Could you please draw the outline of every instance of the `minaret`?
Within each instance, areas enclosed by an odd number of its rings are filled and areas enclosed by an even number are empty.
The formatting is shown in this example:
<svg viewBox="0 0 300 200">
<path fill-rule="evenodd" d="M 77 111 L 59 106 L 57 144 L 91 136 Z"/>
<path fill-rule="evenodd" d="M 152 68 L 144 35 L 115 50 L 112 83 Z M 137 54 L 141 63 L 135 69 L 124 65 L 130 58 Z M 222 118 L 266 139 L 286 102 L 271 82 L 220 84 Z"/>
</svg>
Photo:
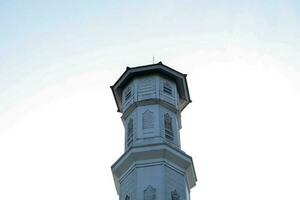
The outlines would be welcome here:
<svg viewBox="0 0 300 200">
<path fill-rule="evenodd" d="M 160 63 L 131 68 L 127 67 L 125 71 L 113 86 L 111 86 L 118 109 L 122 114 L 121 118 L 125 129 L 125 152 L 111 167 L 117 192 L 120 200 L 190 200 L 190 189 L 195 186 L 197 180 L 193 164 L 192 158 L 181 150 L 180 139 L 181 119 L 181 111 L 191 102 L 186 78 L 186 74 L 183 74 L 159 62 Z"/>
</svg>

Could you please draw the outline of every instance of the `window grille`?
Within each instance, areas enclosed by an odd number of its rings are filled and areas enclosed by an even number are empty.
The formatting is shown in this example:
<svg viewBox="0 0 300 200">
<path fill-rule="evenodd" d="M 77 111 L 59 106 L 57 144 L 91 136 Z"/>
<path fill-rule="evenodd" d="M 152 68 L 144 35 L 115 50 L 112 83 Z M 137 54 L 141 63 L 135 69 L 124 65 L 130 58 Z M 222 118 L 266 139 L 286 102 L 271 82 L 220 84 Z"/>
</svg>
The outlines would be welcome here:
<svg viewBox="0 0 300 200">
<path fill-rule="evenodd" d="M 131 145 L 133 141 L 133 119 L 131 118 L 128 123 L 127 128 L 127 145 L 128 147 L 131 146 Z"/>
<path fill-rule="evenodd" d="M 170 140 L 174 140 L 174 136 L 172 124 L 172 119 L 169 115 L 168 113 L 164 115 L 164 123 L 165 133 L 165 137 Z"/>
<path fill-rule="evenodd" d="M 130 87 L 126 90 L 125 95 L 125 101 L 128 101 L 132 95 L 132 91 Z"/>
<path fill-rule="evenodd" d="M 167 82 L 166 81 L 163 85 L 163 90 L 166 94 L 171 95 L 172 95 L 172 89 L 171 85 Z"/>
</svg>

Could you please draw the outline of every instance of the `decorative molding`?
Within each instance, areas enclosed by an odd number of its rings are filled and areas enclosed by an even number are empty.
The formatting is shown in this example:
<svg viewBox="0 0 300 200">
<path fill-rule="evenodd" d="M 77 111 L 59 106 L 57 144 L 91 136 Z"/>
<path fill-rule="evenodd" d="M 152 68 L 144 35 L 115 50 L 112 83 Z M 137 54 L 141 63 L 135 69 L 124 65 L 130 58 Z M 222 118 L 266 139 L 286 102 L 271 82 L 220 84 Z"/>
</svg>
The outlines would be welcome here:
<svg viewBox="0 0 300 200">
<path fill-rule="evenodd" d="M 179 113 L 180 111 L 176 106 L 175 104 L 171 104 L 168 102 L 158 98 L 159 99 L 150 99 L 140 100 L 131 104 L 129 105 L 131 106 L 126 107 L 122 116 L 122 119 L 126 119 L 132 112 L 133 110 L 139 106 L 154 105 L 159 105 L 164 107 L 168 109 L 172 112 L 175 113 Z"/>
</svg>

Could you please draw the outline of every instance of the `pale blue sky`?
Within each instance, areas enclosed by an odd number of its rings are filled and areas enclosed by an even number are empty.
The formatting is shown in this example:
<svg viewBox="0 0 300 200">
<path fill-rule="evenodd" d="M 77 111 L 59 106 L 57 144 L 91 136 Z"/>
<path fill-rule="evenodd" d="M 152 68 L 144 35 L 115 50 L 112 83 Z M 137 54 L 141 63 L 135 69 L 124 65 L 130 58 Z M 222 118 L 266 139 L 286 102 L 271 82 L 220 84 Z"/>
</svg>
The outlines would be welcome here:
<svg viewBox="0 0 300 200">
<path fill-rule="evenodd" d="M 259 1 L 170 1 L 65 1 L 61 0 L 37 1 L 0 1 L 0 200 L 25 199 L 35 200 L 40 199 L 117 199 L 109 166 L 123 153 L 123 127 L 109 87 L 120 76 L 127 65 L 132 67 L 152 63 L 152 58 L 187 74 L 190 91 L 193 102 L 183 111 L 182 148 L 193 157 L 199 181 L 191 193 L 192 199 L 212 200 L 217 199 L 245 200 L 250 199 L 299 200 L 300 176 L 300 135 L 300 12 L 300 1 L 277 0 Z"/>
<path fill-rule="evenodd" d="M 158 39 L 158 42 L 146 43 L 144 51 L 152 51 L 155 46 L 160 54 L 161 48 L 165 48 L 163 41 L 168 40 L 176 40 L 179 44 L 173 43 L 174 47 L 181 47 L 185 42 L 189 42 L 186 46 L 195 48 L 204 43 L 225 43 L 230 39 L 236 39 L 242 42 L 250 42 L 253 46 L 266 48 L 270 45 L 279 50 L 279 44 L 288 44 L 290 48 L 299 46 L 299 15 L 300 4 L 295 1 L 211 1 L 207 2 L 197 1 L 113 1 L 109 3 L 105 1 L 50 1 L 46 2 L 36 1 L 5 1 L 1 1 L 1 7 L 0 24 L 2 28 L 0 35 L 1 51 L 1 59 L 5 63 L 17 59 L 31 63 L 41 59 L 53 60 L 86 50 L 103 49 L 113 46 L 129 45 L 133 43 Z M 24 53 L 32 57 L 28 61 Z M 33 57 L 30 53 L 34 53 Z"/>
<path fill-rule="evenodd" d="M 39 76 L 33 75 L 33 79 L 39 78 L 47 81 L 54 71 L 55 76 L 50 79 L 90 68 L 114 68 L 121 65 L 141 65 L 151 62 L 153 54 L 157 60 L 170 61 L 174 57 L 205 49 L 217 49 L 226 48 L 233 44 L 245 48 L 249 48 L 261 54 L 271 54 L 299 71 L 300 34 L 299 17 L 300 2 L 294 1 L 108 1 L 0 1 L 0 8 L 0 91 L 20 81 L 25 77 L 30 78 L 32 74 L 43 73 L 48 75 Z M 87 57 L 91 56 L 91 65 L 79 65 L 76 59 L 83 56 Z M 75 62 L 71 65 L 64 64 L 63 69 L 54 66 L 71 60 Z M 40 87 L 41 81 L 37 81 L 34 87 Z"/>
</svg>

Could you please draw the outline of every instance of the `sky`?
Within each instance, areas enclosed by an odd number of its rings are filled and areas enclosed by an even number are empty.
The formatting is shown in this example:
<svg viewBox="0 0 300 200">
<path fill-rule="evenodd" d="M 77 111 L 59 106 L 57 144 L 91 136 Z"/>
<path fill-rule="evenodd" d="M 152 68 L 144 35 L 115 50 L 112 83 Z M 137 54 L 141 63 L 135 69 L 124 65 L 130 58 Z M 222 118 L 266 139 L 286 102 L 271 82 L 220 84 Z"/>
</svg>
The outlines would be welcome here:
<svg viewBox="0 0 300 200">
<path fill-rule="evenodd" d="M 192 102 L 182 113 L 181 146 L 184 151 L 193 157 L 198 180 L 197 185 L 191 191 L 191 199 L 214 200 L 220 199 L 243 200 L 251 199 L 296 200 L 300 199 L 300 125 L 300 2 L 290 0 L 236 1 L 232 0 L 196 1 L 157 0 L 149 1 L 77 1 L 57 0 L 49 1 L 0 1 L 0 200 L 28 199 L 32 200 L 99 199 L 118 199 L 114 185 L 110 167 L 124 151 L 124 129 L 109 86 L 115 82 L 128 66 L 133 67 L 152 63 L 153 55 L 156 62 L 161 62 L 187 75 Z"/>
</svg>

